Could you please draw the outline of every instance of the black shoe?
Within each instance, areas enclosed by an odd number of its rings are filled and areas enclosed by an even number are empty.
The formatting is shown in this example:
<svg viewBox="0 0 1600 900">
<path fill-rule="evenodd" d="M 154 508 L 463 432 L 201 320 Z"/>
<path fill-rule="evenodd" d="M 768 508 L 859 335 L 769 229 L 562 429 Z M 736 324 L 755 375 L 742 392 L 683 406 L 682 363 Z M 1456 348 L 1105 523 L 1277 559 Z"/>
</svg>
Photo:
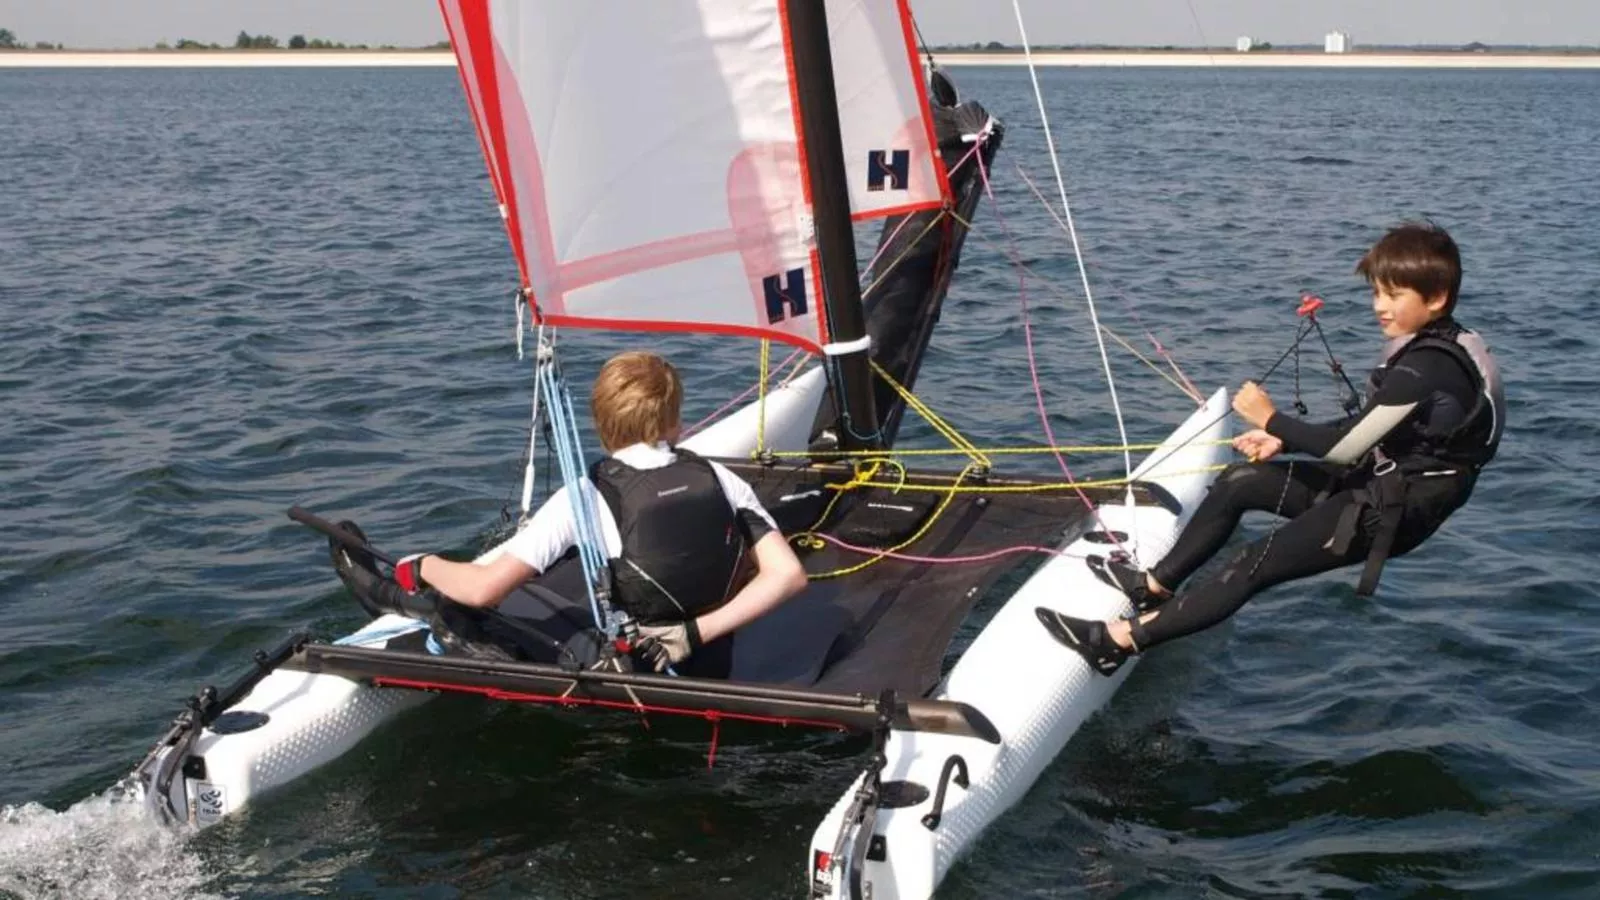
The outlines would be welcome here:
<svg viewBox="0 0 1600 900">
<path fill-rule="evenodd" d="M 1070 617 L 1039 606 L 1036 614 L 1048 633 L 1060 643 L 1072 649 L 1085 659 L 1094 670 L 1105 676 L 1112 676 L 1132 654 L 1118 646 L 1110 637 L 1104 622 L 1085 620 Z"/>
<path fill-rule="evenodd" d="M 1170 595 L 1155 593 L 1148 588 L 1147 572 L 1131 565 L 1121 553 L 1108 556 L 1089 555 L 1085 559 L 1086 565 L 1099 579 L 1121 592 L 1130 600 L 1138 612 L 1148 612 L 1156 609 L 1170 599 Z"/>
</svg>

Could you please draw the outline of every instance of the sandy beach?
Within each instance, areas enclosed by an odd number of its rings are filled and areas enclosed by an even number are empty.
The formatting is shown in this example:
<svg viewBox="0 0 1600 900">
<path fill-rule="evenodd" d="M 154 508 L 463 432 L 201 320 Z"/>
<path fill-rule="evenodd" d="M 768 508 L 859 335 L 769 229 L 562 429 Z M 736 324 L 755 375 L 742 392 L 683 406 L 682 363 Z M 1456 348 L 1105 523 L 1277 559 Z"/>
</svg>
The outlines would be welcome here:
<svg viewBox="0 0 1600 900">
<path fill-rule="evenodd" d="M 1600 69 L 1600 54 L 1560 53 L 1403 53 L 1239 52 L 1194 50 L 1188 51 L 1057 51 L 1034 53 L 1036 65 L 1060 67 L 1421 68 L 1481 69 Z M 101 68 L 374 67 L 441 67 L 454 65 L 453 53 L 436 51 L 224 51 L 0 51 L 0 68 Z M 948 52 L 936 54 L 939 63 L 949 66 L 1025 66 L 1025 56 L 1015 52 Z"/>
</svg>

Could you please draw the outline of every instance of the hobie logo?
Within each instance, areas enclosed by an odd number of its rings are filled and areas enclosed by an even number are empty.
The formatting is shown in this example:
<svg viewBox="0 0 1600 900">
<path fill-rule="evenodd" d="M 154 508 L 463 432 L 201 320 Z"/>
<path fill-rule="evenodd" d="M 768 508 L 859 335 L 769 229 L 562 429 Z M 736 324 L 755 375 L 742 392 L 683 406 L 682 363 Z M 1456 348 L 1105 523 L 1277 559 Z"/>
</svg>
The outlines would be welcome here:
<svg viewBox="0 0 1600 900">
<path fill-rule="evenodd" d="M 909 150 L 876 150 L 868 152 L 868 191 L 895 190 L 907 190 L 908 180 L 910 155 Z"/>
<path fill-rule="evenodd" d="M 769 325 L 775 324 L 789 317 L 804 315 L 807 310 L 805 280 L 805 269 L 796 267 L 781 275 L 766 276 L 762 282 Z"/>
</svg>

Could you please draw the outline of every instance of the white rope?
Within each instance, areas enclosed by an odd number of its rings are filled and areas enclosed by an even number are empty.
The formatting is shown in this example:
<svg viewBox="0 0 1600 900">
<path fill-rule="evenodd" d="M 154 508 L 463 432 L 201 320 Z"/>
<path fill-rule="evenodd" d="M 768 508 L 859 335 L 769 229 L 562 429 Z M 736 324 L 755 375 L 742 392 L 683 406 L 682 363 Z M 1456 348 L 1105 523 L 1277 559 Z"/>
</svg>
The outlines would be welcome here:
<svg viewBox="0 0 1600 900">
<path fill-rule="evenodd" d="M 1130 442 L 1128 438 L 1105 343 L 1093 297 L 1082 252 L 1064 182 L 1057 153 L 1027 35 L 1019 0 L 1013 0 L 1013 6 L 1030 75 L 1066 222 L 1105 373 L 1122 444 L 1126 448 Z M 1125 474 L 1131 478 L 1132 468 L 1130 451 L 1124 449 Z"/>
</svg>

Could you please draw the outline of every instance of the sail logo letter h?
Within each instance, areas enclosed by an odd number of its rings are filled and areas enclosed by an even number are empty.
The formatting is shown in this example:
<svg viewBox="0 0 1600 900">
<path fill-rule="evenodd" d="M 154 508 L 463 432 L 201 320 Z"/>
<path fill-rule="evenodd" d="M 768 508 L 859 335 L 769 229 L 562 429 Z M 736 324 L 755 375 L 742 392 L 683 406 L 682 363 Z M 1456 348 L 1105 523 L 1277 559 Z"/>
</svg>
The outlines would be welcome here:
<svg viewBox="0 0 1600 900">
<path fill-rule="evenodd" d="M 775 324 L 791 316 L 804 315 L 807 310 L 805 280 L 805 270 L 801 268 L 794 268 L 781 275 L 774 275 L 763 278 L 762 284 L 764 293 L 768 324 Z"/>
<path fill-rule="evenodd" d="M 891 151 L 877 150 L 868 152 L 868 191 L 881 191 L 886 189 L 897 190 L 907 190 L 910 158 L 910 150 L 899 149 Z"/>
</svg>

